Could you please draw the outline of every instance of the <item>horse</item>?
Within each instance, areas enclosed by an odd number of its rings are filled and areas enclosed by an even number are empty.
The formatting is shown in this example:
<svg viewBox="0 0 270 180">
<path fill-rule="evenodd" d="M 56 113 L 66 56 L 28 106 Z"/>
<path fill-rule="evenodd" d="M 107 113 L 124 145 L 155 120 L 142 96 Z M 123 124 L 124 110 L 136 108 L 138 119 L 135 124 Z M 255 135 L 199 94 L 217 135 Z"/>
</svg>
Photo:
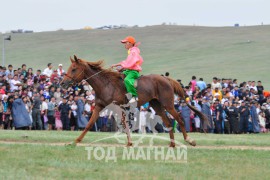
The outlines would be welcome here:
<svg viewBox="0 0 270 180">
<path fill-rule="evenodd" d="M 77 58 L 74 54 L 74 58 L 70 57 L 71 64 L 68 69 L 63 79 L 60 84 L 65 89 L 70 86 L 85 80 L 91 85 L 95 92 L 95 107 L 92 115 L 87 125 L 80 135 L 73 143 L 74 144 L 81 142 L 88 131 L 92 128 L 99 116 L 99 113 L 107 106 L 112 103 L 119 105 L 127 104 L 128 100 L 126 96 L 127 92 L 123 80 L 122 74 L 111 69 L 105 69 L 103 66 L 103 61 L 101 60 L 95 62 L 91 62 Z M 141 76 L 138 80 L 137 85 L 138 98 L 137 107 L 149 102 L 150 106 L 155 110 L 156 114 L 161 117 L 166 127 L 169 128 L 170 143 L 169 147 L 175 147 L 174 135 L 170 121 L 166 114 L 166 111 L 172 115 L 179 124 L 185 141 L 195 147 L 197 142 L 188 136 L 184 126 L 183 119 L 179 113 L 174 109 L 174 94 L 178 95 L 183 100 L 186 102 L 187 95 L 179 83 L 171 78 L 152 74 L 150 75 Z M 202 121 L 207 121 L 206 116 L 199 111 L 193 106 L 187 103 L 188 107 L 198 115 Z M 131 138 L 128 136 L 127 146 L 132 146 Z"/>
</svg>

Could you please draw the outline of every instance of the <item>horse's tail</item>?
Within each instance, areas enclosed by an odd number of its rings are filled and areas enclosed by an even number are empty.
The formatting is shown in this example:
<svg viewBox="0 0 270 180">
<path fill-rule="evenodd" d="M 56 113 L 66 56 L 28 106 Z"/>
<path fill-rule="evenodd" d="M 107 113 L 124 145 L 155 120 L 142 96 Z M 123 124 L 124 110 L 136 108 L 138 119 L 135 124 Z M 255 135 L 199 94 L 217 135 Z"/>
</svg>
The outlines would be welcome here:
<svg viewBox="0 0 270 180">
<path fill-rule="evenodd" d="M 175 80 L 171 78 L 167 77 L 167 78 L 169 81 L 174 90 L 174 93 L 178 95 L 181 99 L 185 100 L 185 102 L 186 102 L 186 98 L 189 97 L 178 82 Z M 191 105 L 188 103 L 186 103 L 188 107 L 197 115 L 199 116 L 199 118 L 208 124 L 209 124 L 208 119 L 206 116 L 195 107 Z"/>
</svg>

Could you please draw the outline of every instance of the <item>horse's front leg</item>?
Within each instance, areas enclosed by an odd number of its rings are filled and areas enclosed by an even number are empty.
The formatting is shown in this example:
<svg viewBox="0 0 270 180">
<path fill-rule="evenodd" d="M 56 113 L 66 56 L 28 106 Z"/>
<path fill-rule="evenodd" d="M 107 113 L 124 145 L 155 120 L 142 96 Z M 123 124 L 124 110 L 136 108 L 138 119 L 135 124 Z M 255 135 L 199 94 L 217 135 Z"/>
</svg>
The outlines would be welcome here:
<svg viewBox="0 0 270 180">
<path fill-rule="evenodd" d="M 122 116 L 121 120 L 122 122 L 122 126 L 124 130 L 127 135 L 127 139 L 128 141 L 127 146 L 129 146 L 127 147 L 132 146 L 132 142 L 130 134 L 130 130 L 128 125 L 126 121 L 126 116 L 124 112 L 122 112 Z"/>
<path fill-rule="evenodd" d="M 86 127 L 81 134 L 75 141 L 75 145 L 76 144 L 82 141 L 82 140 L 88 131 L 92 128 L 99 116 L 100 111 L 103 109 L 101 106 L 96 105 L 92 115 Z"/>
</svg>

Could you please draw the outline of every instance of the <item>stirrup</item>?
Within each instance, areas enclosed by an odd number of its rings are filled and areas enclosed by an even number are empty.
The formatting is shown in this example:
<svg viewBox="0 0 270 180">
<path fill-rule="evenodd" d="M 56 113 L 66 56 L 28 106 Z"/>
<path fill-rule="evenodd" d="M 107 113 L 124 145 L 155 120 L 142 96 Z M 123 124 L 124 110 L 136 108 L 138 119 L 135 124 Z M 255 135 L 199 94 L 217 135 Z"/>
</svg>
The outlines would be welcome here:
<svg viewBox="0 0 270 180">
<path fill-rule="evenodd" d="M 138 97 L 132 97 L 129 101 L 130 105 L 132 103 L 134 103 L 138 101 Z"/>
</svg>

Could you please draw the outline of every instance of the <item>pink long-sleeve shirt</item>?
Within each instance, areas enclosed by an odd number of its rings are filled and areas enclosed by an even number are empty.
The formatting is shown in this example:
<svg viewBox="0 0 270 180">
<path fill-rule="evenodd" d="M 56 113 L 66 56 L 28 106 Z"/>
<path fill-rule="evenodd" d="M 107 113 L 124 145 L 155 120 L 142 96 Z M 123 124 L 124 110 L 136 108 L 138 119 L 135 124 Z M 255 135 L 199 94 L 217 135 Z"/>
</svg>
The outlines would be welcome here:
<svg viewBox="0 0 270 180">
<path fill-rule="evenodd" d="M 135 47 L 130 48 L 129 51 L 127 59 L 121 62 L 120 65 L 125 69 L 140 71 L 142 70 L 141 66 L 143 62 L 143 58 L 140 56 L 140 52 L 139 48 L 134 46 Z"/>
</svg>

